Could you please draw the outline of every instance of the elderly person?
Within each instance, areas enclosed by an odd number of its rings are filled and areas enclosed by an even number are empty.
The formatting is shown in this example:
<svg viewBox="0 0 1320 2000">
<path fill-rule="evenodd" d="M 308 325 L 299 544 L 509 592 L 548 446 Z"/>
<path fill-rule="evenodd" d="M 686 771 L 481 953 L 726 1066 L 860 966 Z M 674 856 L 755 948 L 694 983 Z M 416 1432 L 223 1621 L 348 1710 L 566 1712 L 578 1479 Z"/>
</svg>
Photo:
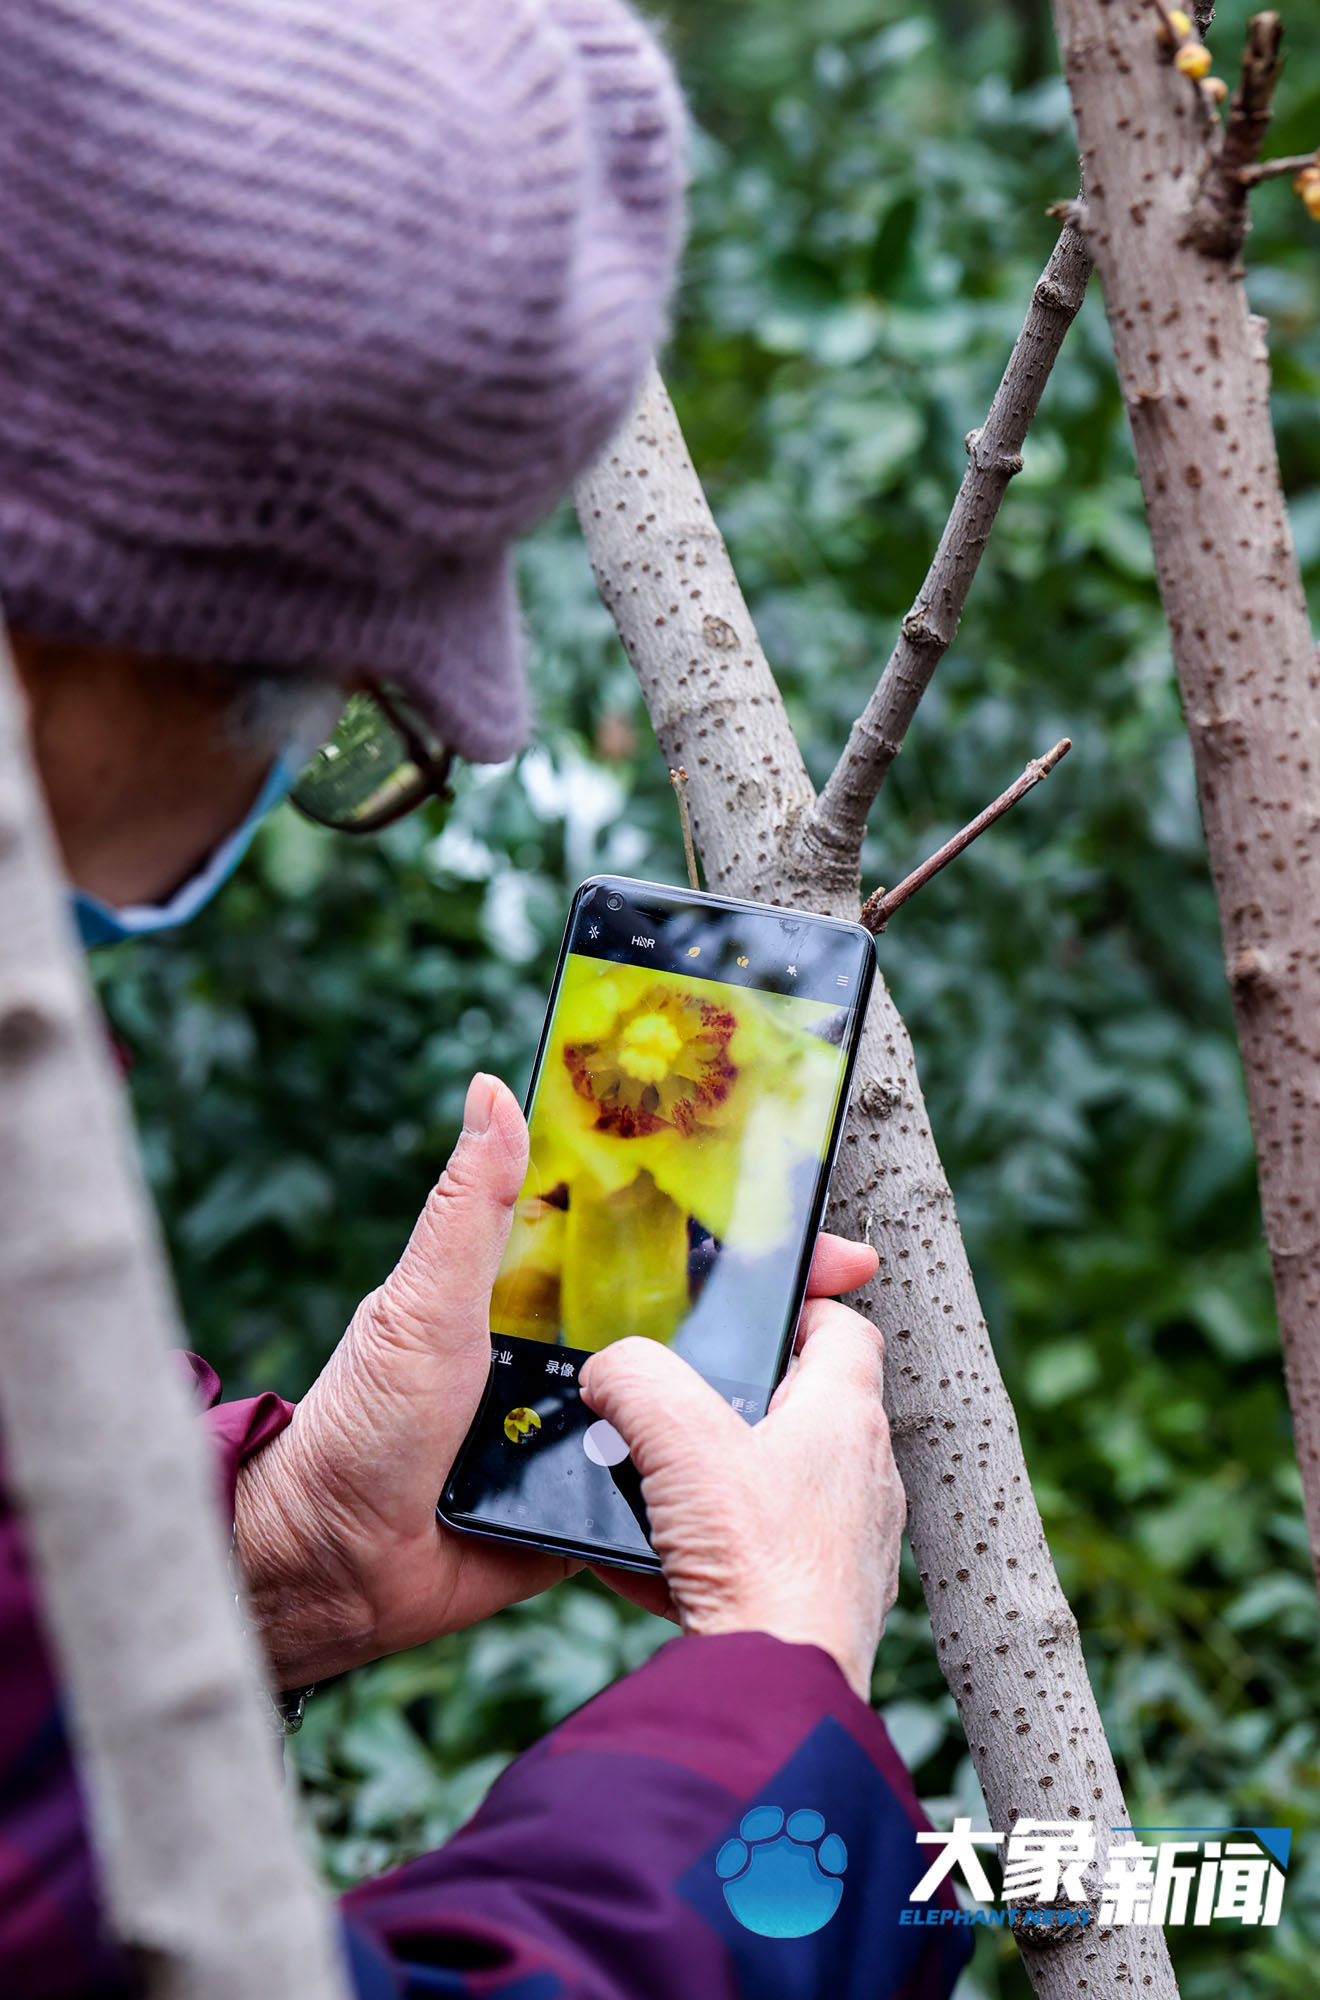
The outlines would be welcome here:
<svg viewBox="0 0 1320 2000">
<path fill-rule="evenodd" d="M 0 125 L 0 576 L 40 779 L 87 944 L 181 922 L 215 892 L 353 690 L 375 690 L 401 730 L 391 809 L 421 800 L 448 754 L 505 758 L 527 730 L 509 545 L 591 457 L 623 414 L 659 332 L 679 234 L 681 111 L 666 61 L 620 0 L 404 0 L 355 9 L 327 0 L 9 0 L 0 15 L 6 110 Z M 880 1336 L 828 1296 L 873 1274 L 872 1251 L 822 1238 L 795 1365 L 764 1422 L 728 1446 L 726 1406 L 677 1356 L 628 1340 L 592 1358 L 582 1392 L 629 1440 L 664 1563 L 665 1587 L 615 1579 L 675 1617 L 683 1635 L 513 1765 L 446 1848 L 344 1898 L 344 1944 L 361 1995 L 633 1996 L 945 1996 L 964 1955 L 953 1929 L 898 1927 L 898 1909 L 922 1869 L 912 1788 L 867 1700 L 873 1657 L 895 1586 L 903 1501 L 882 1415 Z M 271 1396 L 225 1405 L 206 1365 L 195 1363 L 250 1606 L 276 1689 L 290 1689 L 477 1620 L 562 1578 L 565 1562 L 454 1536 L 437 1523 L 434 1503 L 487 1379 L 489 1296 L 526 1162 L 526 1128 L 509 1090 L 484 1074 L 471 1082 L 462 1135 L 396 1268 L 359 1309 L 327 1368 L 296 1409 Z M 11 2000 L 90 2000 L 139 1990 L 99 1918 L 94 1861 L 17 1519 L 0 1486 L 0 1991 Z M 786 1861 L 845 1886 L 811 1936 L 765 1936 L 737 1915 L 714 1859 L 731 1840 L 778 1841 L 784 1812 L 797 1813 Z"/>
</svg>

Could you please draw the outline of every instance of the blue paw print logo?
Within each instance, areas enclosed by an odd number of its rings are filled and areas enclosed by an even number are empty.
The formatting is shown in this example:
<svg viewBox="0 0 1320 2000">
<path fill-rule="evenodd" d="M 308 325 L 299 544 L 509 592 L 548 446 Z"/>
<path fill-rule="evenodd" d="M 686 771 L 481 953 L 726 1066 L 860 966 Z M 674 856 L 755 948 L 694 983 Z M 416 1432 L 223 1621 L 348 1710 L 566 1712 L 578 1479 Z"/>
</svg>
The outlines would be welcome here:
<svg viewBox="0 0 1320 2000">
<path fill-rule="evenodd" d="M 798 1809 L 787 1816 L 778 1806 L 758 1806 L 745 1813 L 737 1836 L 726 1841 L 714 1860 L 729 1910 L 745 1929 L 770 1938 L 799 1938 L 818 1931 L 834 1916 L 842 1897 L 848 1850 L 839 1835 L 826 1832 L 823 1815 L 811 1809 Z"/>
</svg>

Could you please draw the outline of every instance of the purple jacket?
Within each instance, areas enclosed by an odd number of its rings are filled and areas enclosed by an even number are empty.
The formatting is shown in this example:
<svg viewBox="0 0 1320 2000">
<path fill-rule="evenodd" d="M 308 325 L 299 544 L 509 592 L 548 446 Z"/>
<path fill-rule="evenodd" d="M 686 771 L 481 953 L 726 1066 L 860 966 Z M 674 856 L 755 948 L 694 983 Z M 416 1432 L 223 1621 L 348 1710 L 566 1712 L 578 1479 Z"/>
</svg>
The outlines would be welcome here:
<svg viewBox="0 0 1320 2000">
<path fill-rule="evenodd" d="M 476 1815 L 443 1848 L 342 1898 L 345 1941 L 360 2000 L 417 2000 L 434 1995 L 524 2000 L 945 2000 L 967 1956 L 969 1931 L 949 1923 L 899 1927 L 899 1912 L 925 1865 L 913 1833 L 927 1824 L 883 1726 L 822 1651 L 752 1633 L 679 1640 L 569 1718 L 503 1774 Z M 139 1990 L 100 1924 L 94 1866 L 50 1660 L 40 1633 L 20 1525 L 0 1485 L 0 1993 L 8 2000 L 125 2000 Z M 229 1501 L 239 1465 L 287 1424 L 291 1408 L 273 1395 L 222 1405 L 214 1371 L 194 1363 Z M 820 1927 L 802 1936 L 767 1936 L 752 1926 L 781 1924 L 795 1910 Z M 946 1885 L 928 1913 L 954 1908 Z"/>
</svg>

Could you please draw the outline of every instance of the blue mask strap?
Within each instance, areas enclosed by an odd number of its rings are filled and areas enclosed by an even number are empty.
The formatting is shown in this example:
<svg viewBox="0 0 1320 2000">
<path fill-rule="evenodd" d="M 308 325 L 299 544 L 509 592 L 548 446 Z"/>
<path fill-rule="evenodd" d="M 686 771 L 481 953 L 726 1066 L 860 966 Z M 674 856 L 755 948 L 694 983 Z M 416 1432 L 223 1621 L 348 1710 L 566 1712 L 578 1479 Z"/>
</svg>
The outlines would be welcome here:
<svg viewBox="0 0 1320 2000">
<path fill-rule="evenodd" d="M 72 902 L 82 943 L 89 949 L 172 928 L 189 921 L 210 901 L 239 866 L 262 820 L 283 801 L 296 781 L 302 760 L 292 748 L 282 751 L 269 772 L 259 794 L 240 825 L 215 848 L 201 867 L 164 903 L 116 908 L 81 890 L 73 891 Z"/>
</svg>

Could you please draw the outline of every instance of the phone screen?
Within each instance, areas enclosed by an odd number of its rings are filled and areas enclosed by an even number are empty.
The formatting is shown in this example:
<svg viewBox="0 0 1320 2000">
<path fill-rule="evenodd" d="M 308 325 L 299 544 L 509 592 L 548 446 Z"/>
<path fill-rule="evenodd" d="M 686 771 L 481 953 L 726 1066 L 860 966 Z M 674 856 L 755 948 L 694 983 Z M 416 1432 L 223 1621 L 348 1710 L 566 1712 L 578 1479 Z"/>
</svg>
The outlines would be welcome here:
<svg viewBox="0 0 1320 2000">
<path fill-rule="evenodd" d="M 607 877 L 584 885 L 575 898 L 536 1066 L 529 1106 L 530 1163 L 491 1303 L 492 1367 L 488 1393 L 442 1498 L 441 1514 L 459 1526 L 652 1566 L 639 1481 L 620 1437 L 581 1403 L 577 1375 L 591 1352 L 631 1334 L 662 1341 L 687 1359 L 749 1423 L 761 1418 L 786 1363 L 803 1295 L 874 965 L 873 940 L 858 926 Z"/>
</svg>

